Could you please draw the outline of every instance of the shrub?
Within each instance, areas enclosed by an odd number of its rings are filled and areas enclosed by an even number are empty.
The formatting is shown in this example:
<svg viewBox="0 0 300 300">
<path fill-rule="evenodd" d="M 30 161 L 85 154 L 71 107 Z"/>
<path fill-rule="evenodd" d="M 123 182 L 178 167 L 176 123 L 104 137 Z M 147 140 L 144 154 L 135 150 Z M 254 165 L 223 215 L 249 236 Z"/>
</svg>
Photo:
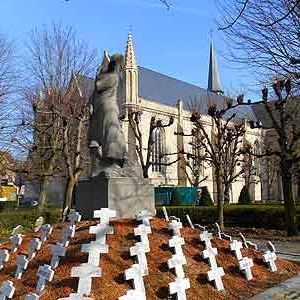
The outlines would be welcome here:
<svg viewBox="0 0 300 300">
<path fill-rule="evenodd" d="M 171 200 L 170 203 L 171 206 L 177 206 L 181 205 L 182 201 L 182 197 L 180 192 L 178 188 L 175 188 L 172 194 Z"/>
<path fill-rule="evenodd" d="M 251 204 L 251 200 L 249 192 L 247 188 L 245 187 L 247 186 L 243 186 L 243 188 L 241 190 L 238 201 L 239 204 Z"/>
<path fill-rule="evenodd" d="M 6 210 L 12 210 L 16 208 L 17 206 L 17 201 L 0 201 L 0 212 Z"/>
<path fill-rule="evenodd" d="M 213 206 L 213 202 L 212 200 L 209 192 L 207 186 L 204 186 L 203 188 L 202 186 L 200 198 L 198 204 L 201 206 Z"/>
<path fill-rule="evenodd" d="M 236 205 L 228 205 L 224 206 L 224 216 L 225 226 L 230 227 L 241 226 L 239 227 L 279 229 L 284 229 L 284 221 L 285 215 L 283 206 L 265 205 Z M 209 207 L 201 206 L 178 206 L 174 207 L 170 206 L 168 210 L 169 215 L 173 215 L 180 218 L 183 222 L 187 220 L 185 216 L 188 213 L 193 223 L 198 223 L 202 225 L 211 225 L 218 221 L 217 211 L 217 207 L 213 206 Z M 158 217 L 163 217 L 162 207 L 156 207 Z M 298 205 L 297 210 L 297 222 L 300 223 L 300 208 Z"/>
</svg>

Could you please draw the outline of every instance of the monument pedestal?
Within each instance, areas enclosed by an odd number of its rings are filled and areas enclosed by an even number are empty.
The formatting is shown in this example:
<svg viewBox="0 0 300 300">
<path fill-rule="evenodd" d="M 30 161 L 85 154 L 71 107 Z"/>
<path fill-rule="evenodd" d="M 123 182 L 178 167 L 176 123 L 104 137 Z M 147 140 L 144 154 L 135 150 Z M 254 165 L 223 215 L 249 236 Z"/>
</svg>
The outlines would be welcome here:
<svg viewBox="0 0 300 300">
<path fill-rule="evenodd" d="M 126 177 L 115 177 L 107 178 L 96 176 L 96 177 L 84 179 L 79 181 L 76 191 L 75 200 L 75 209 L 81 214 L 84 219 L 93 219 L 93 211 L 102 208 L 109 208 L 117 211 L 117 217 L 128 218 L 133 218 L 140 210 L 146 210 L 155 215 L 154 186 L 146 179 Z"/>
</svg>

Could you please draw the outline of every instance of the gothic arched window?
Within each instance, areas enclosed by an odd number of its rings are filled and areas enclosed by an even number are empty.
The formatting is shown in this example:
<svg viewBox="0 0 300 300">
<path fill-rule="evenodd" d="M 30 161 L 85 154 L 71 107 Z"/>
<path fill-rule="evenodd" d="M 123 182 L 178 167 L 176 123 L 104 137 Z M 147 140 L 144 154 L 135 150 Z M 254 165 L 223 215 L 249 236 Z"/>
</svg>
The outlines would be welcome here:
<svg viewBox="0 0 300 300">
<path fill-rule="evenodd" d="M 159 127 L 158 127 L 153 130 L 152 135 L 153 141 L 154 143 L 152 153 L 152 171 L 155 172 L 160 172 L 164 173 L 165 171 L 165 166 L 160 164 L 165 163 L 165 158 L 161 156 L 161 155 L 165 153 L 165 133 L 163 128 Z"/>
<path fill-rule="evenodd" d="M 254 156 L 254 162 L 255 174 L 256 176 L 260 176 L 262 172 L 262 163 L 261 158 Z M 258 140 L 256 140 L 254 144 L 253 151 L 253 153 L 257 155 L 261 154 L 261 148 L 260 144 Z"/>
</svg>

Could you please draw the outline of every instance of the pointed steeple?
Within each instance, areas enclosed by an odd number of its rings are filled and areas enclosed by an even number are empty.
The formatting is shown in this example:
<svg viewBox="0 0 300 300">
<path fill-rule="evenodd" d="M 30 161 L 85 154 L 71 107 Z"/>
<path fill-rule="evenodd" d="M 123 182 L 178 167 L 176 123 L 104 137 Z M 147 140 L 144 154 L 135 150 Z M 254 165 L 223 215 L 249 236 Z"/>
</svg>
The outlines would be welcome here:
<svg viewBox="0 0 300 300">
<path fill-rule="evenodd" d="M 125 59 L 125 68 L 136 69 L 137 67 L 136 60 L 135 56 L 133 43 L 132 34 L 133 33 L 129 32 L 127 40 L 126 48 Z"/>
<path fill-rule="evenodd" d="M 135 56 L 133 42 L 132 34 L 133 33 L 129 32 L 127 40 L 125 55 L 125 103 L 128 103 L 135 104 L 139 103 L 138 90 L 138 69 Z"/>
<path fill-rule="evenodd" d="M 211 42 L 210 49 L 209 71 L 208 78 L 208 85 L 207 90 L 210 91 L 214 92 L 218 94 L 223 94 L 223 92 L 220 80 L 217 62 L 213 46 L 213 42 Z"/>
</svg>

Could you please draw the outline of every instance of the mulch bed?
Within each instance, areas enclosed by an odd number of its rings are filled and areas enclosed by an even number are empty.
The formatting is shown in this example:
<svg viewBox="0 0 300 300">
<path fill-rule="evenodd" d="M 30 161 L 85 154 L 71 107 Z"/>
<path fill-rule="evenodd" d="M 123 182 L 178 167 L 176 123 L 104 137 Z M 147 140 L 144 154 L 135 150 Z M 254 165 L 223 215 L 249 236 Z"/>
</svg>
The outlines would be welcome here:
<svg viewBox="0 0 300 300">
<path fill-rule="evenodd" d="M 213 244 L 218 250 L 217 263 L 224 268 L 225 274 L 223 280 L 226 291 L 218 292 L 206 278 L 206 273 L 209 269 L 209 265 L 199 254 L 204 248 L 199 239 L 199 231 L 186 227 L 180 230 L 185 240 L 184 252 L 188 263 L 184 266 L 185 274 L 190 280 L 191 287 L 187 291 L 187 299 L 196 300 L 218 300 L 249 299 L 254 295 L 299 273 L 300 266 L 292 262 L 280 259 L 276 261 L 278 273 L 271 273 L 263 262 L 261 253 L 250 249 L 242 249 L 243 255 L 253 258 L 254 264 L 252 270 L 254 279 L 248 282 L 238 270 L 236 258 L 229 248 L 229 242 L 214 238 Z M 138 225 L 134 220 L 120 219 L 111 222 L 114 227 L 114 234 L 106 236 L 109 247 L 109 253 L 101 256 L 100 265 L 102 269 L 102 277 L 93 279 L 91 298 L 95 300 L 115 300 L 119 297 L 126 294 L 126 291 L 132 288 L 131 283 L 124 280 L 124 271 L 134 263 L 133 258 L 129 256 L 129 249 L 137 240 L 133 233 L 133 228 Z M 152 232 L 149 237 L 151 251 L 146 254 L 149 268 L 149 276 L 144 277 L 147 299 L 168 299 L 168 284 L 173 281 L 175 277 L 174 272 L 168 269 L 167 260 L 173 255 L 168 246 L 168 241 L 171 237 L 166 221 L 156 218 L 151 220 Z M 95 238 L 88 233 L 89 226 L 97 223 L 92 221 L 83 221 L 77 227 L 76 235 L 67 249 L 67 256 L 63 258 L 55 271 L 54 279 L 51 283 L 47 283 L 45 291 L 39 299 L 44 300 L 57 299 L 66 297 L 77 290 L 78 278 L 70 278 L 71 268 L 87 261 L 88 255 L 81 252 L 81 244 L 86 243 Z M 35 258 L 31 261 L 21 280 L 14 280 L 15 262 L 17 255 L 21 253 L 28 253 L 30 239 L 37 235 L 33 233 L 25 237 L 17 254 L 13 254 L 9 262 L 0 273 L 0 282 L 8 279 L 13 281 L 16 288 L 14 300 L 24 300 L 26 293 L 34 291 L 37 281 L 36 273 L 39 265 L 49 263 L 51 258 L 51 245 L 61 240 L 61 229 L 65 224 L 61 223 L 56 225 L 50 238 L 45 242 Z M 5 248 L 5 243 L 0 248 Z"/>
</svg>

